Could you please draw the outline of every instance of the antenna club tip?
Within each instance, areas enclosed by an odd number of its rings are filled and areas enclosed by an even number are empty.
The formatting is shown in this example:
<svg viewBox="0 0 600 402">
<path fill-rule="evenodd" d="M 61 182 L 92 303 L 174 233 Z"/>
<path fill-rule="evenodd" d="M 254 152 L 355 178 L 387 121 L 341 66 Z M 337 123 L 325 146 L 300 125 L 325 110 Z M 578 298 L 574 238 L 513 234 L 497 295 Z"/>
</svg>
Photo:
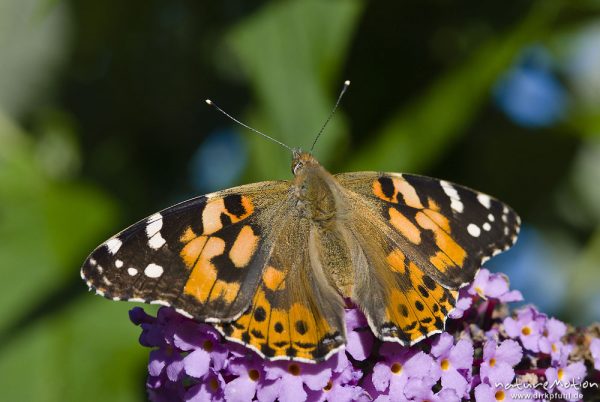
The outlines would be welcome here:
<svg viewBox="0 0 600 402">
<path fill-rule="evenodd" d="M 206 99 L 205 101 L 208 105 L 212 105 L 213 103 L 210 99 Z"/>
<path fill-rule="evenodd" d="M 345 86 L 349 86 L 351 83 L 351 81 L 350 80 L 346 80 L 344 83 Z"/>
</svg>

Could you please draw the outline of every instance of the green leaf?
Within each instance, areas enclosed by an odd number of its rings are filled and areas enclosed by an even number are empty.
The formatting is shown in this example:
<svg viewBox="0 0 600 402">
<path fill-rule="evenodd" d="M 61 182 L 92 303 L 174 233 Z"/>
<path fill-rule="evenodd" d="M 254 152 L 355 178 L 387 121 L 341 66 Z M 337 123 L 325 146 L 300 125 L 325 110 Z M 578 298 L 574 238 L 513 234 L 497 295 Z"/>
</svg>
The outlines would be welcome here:
<svg viewBox="0 0 600 402">
<path fill-rule="evenodd" d="M 132 304 L 110 303 L 100 298 L 87 295 L 59 313 L 36 321 L 0 349 L 0 385 L 3 400 L 10 401 L 126 401 L 145 400 L 143 386 L 145 374 L 144 366 L 148 358 L 148 349 L 136 345 L 141 329 L 128 321 L 127 311 Z"/>
<path fill-rule="evenodd" d="M 47 4 L 49 0 L 1 0 L 0 5 L 0 108 L 13 116 L 18 116 L 46 96 L 59 67 L 67 55 L 70 18 L 66 4 Z"/>
<path fill-rule="evenodd" d="M 2 280 L 0 284 L 0 333 L 39 303 L 78 276 L 79 267 L 85 255 L 81 254 L 82 250 L 91 250 L 114 222 L 115 210 L 113 203 L 104 195 L 90 186 L 75 182 L 60 182 L 49 178 L 40 166 L 32 141 L 0 113 L 0 237 L 2 241 L 0 248 L 0 266 L 2 270 Z"/>
<path fill-rule="evenodd" d="M 309 148 L 315 136 L 331 109 L 335 99 L 332 95 L 341 89 L 344 80 L 337 76 L 358 18 L 363 8 L 363 3 L 357 0 L 315 1 L 297 1 L 271 2 L 256 14 L 247 18 L 228 35 L 227 42 L 239 60 L 241 68 L 247 75 L 258 99 L 259 108 L 252 111 L 249 119 L 252 125 L 293 147 Z M 290 155 L 274 144 L 252 134 L 250 141 L 254 153 L 253 162 L 260 178 L 278 178 L 289 177 Z M 318 152 L 321 162 L 326 162 L 336 147 L 343 143 L 347 133 L 344 119 L 336 116 L 319 143 Z"/>
<path fill-rule="evenodd" d="M 457 139 L 485 102 L 490 93 L 490 89 L 501 72 L 506 69 L 523 46 L 534 41 L 544 35 L 556 18 L 564 2 L 542 2 L 537 3 L 523 20 L 502 37 L 493 39 L 484 45 L 459 67 L 443 76 L 405 110 L 399 111 L 391 121 L 364 147 L 352 158 L 347 170 L 366 170 L 421 171 L 427 168 Z"/>
</svg>

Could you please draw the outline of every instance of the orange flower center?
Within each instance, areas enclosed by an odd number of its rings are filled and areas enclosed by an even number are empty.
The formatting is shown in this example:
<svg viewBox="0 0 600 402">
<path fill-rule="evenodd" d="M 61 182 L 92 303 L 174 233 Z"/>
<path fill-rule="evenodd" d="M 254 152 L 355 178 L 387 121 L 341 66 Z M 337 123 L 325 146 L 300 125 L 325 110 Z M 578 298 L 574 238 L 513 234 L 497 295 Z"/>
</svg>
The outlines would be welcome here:
<svg viewBox="0 0 600 402">
<path fill-rule="evenodd" d="M 496 359 L 495 358 L 491 358 L 489 362 L 490 367 L 494 367 L 496 363 Z"/>
<path fill-rule="evenodd" d="M 495 393 L 495 399 L 498 401 L 503 401 L 505 398 L 505 392 L 502 390 L 500 390 Z"/>
<path fill-rule="evenodd" d="M 288 366 L 288 372 L 293 375 L 296 376 L 300 375 L 301 370 L 299 365 L 293 363 Z"/>
<path fill-rule="evenodd" d="M 394 374 L 400 374 L 402 370 L 402 365 L 399 363 L 393 363 L 390 369 Z"/>
<path fill-rule="evenodd" d="M 203 349 L 208 352 L 212 352 L 214 348 L 213 342 L 209 340 L 205 340 L 202 346 Z"/>
<path fill-rule="evenodd" d="M 248 372 L 248 375 L 251 380 L 256 382 L 260 378 L 260 374 L 258 370 L 254 369 L 250 369 Z"/>
<path fill-rule="evenodd" d="M 450 363 L 448 359 L 443 359 L 441 362 L 440 367 L 441 365 L 442 370 L 446 371 L 447 370 L 450 368 Z"/>
<path fill-rule="evenodd" d="M 329 380 L 325 387 L 323 388 L 324 392 L 325 390 L 326 392 L 331 390 L 333 386 L 333 384 L 331 380 Z"/>
<path fill-rule="evenodd" d="M 209 381 L 209 384 L 208 384 L 212 391 L 217 391 L 219 387 L 219 383 L 218 383 L 217 379 L 213 378 Z"/>
<path fill-rule="evenodd" d="M 531 330 L 530 327 L 526 326 L 524 326 L 521 331 L 524 336 L 527 336 L 531 334 Z"/>
<path fill-rule="evenodd" d="M 562 368 L 559 368 L 557 374 L 558 379 L 562 381 L 564 374 L 564 372 Z"/>
</svg>

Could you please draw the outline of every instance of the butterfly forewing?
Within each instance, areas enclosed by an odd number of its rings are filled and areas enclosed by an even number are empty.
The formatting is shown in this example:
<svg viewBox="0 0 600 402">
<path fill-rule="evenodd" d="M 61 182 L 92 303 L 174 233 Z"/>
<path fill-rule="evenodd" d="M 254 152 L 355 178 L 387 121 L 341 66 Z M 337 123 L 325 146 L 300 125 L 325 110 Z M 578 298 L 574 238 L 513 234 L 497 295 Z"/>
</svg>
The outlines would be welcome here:
<svg viewBox="0 0 600 402">
<path fill-rule="evenodd" d="M 277 208 L 276 204 L 289 188 L 289 184 L 278 182 L 265 182 L 231 189 L 227 191 L 195 198 L 159 212 L 135 224 L 110 239 L 97 248 L 84 263 L 81 273 L 89 286 L 105 297 L 117 300 L 127 300 L 169 305 L 197 319 L 217 321 L 236 318 L 246 309 L 253 297 L 265 262 L 267 249 L 263 247 L 265 211 L 271 211 Z"/>
<path fill-rule="evenodd" d="M 367 198 L 368 202 L 377 205 L 378 213 L 394 231 L 398 232 L 405 241 L 408 254 L 414 258 L 425 258 L 429 263 L 429 274 L 447 288 L 455 289 L 472 281 L 476 272 L 487 259 L 511 247 L 516 240 L 520 225 L 520 220 L 517 214 L 505 204 L 487 195 L 453 183 L 424 176 L 392 173 L 361 172 L 336 175 L 342 186 Z"/>
</svg>

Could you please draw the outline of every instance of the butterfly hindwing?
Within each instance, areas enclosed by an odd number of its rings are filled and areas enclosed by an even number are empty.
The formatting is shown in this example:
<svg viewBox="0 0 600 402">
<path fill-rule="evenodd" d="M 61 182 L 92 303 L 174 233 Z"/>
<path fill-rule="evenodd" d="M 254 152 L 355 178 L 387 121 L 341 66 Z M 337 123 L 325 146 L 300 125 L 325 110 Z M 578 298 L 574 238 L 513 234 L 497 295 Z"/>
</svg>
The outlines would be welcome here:
<svg viewBox="0 0 600 402">
<path fill-rule="evenodd" d="M 421 176 L 390 173 L 362 172 L 335 175 L 358 212 L 349 220 L 353 225 L 351 229 L 367 260 L 367 272 L 361 273 L 360 263 L 357 274 L 363 279 L 356 281 L 353 298 L 364 310 L 375 333 L 382 339 L 412 344 L 424 337 L 442 331 L 448 314 L 454 307 L 458 288 L 472 281 L 481 264 L 490 257 L 508 248 L 514 243 L 519 227 L 519 218 L 509 207 L 491 197 L 451 183 Z"/>
<path fill-rule="evenodd" d="M 273 242 L 273 248 L 262 275 L 260 284 L 250 306 L 243 315 L 233 322 L 218 324 L 217 328 L 229 339 L 245 344 L 270 359 L 290 359 L 311 362 L 324 360 L 345 344 L 345 331 L 343 301 L 341 297 L 324 277 L 323 268 L 319 262 L 317 241 L 314 237 L 314 228 L 307 219 L 299 219 L 294 209 L 290 208 L 283 217 L 274 217 L 272 225 L 279 228 Z"/>
<path fill-rule="evenodd" d="M 262 244 L 265 237 L 265 211 L 272 211 L 288 190 L 290 185 L 280 182 L 265 182 L 234 188 L 229 190 L 195 198 L 159 212 L 133 225 L 102 244 L 85 261 L 81 274 L 91 288 L 108 298 L 119 300 L 127 300 L 169 305 L 197 319 L 211 321 L 232 319 L 240 315 L 248 306 L 258 285 L 267 256 Z"/>
</svg>

